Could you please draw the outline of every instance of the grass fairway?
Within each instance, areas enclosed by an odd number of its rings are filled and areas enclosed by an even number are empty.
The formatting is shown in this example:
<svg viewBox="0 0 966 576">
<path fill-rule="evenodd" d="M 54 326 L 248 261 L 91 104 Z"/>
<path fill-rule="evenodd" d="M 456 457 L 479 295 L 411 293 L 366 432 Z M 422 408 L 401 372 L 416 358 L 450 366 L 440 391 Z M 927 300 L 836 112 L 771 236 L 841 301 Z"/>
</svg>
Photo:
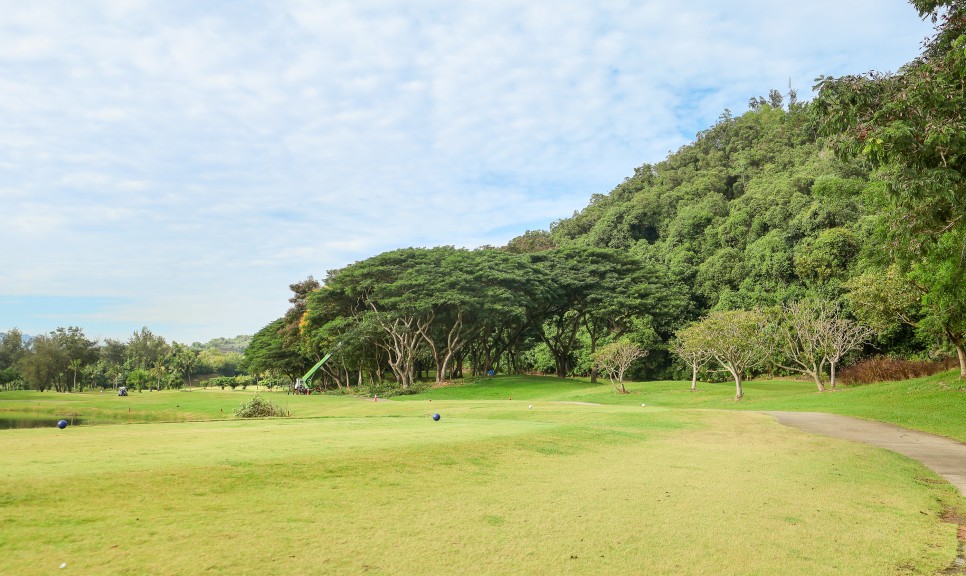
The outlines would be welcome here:
<svg viewBox="0 0 966 576">
<path fill-rule="evenodd" d="M 739 402 L 734 401 L 734 382 L 714 383 L 699 383 L 698 392 L 690 393 L 689 382 L 627 382 L 628 394 L 617 394 L 609 384 L 592 385 L 585 379 L 560 380 L 542 377 L 501 377 L 482 383 L 436 389 L 414 396 L 399 399 L 438 399 L 456 398 L 528 400 L 545 399 L 639 406 L 643 403 L 661 407 L 733 410 L 782 410 L 827 412 L 887 422 L 944 436 L 966 443 L 966 381 L 959 379 L 957 371 L 950 371 L 932 376 L 910 380 L 844 388 L 819 394 L 811 382 L 782 380 L 753 380 L 744 383 L 745 398 Z"/>
<path fill-rule="evenodd" d="M 586 383 L 513 382 L 514 401 L 447 389 L 407 401 L 375 402 L 345 397 L 275 397 L 300 418 L 250 421 L 221 420 L 0 431 L 0 574 L 719 574 L 875 574 L 935 573 L 947 567 L 956 553 L 955 526 L 938 519 L 944 507 L 964 504 L 951 488 L 917 463 L 885 451 L 797 432 L 754 413 L 642 407 L 636 404 L 581 405 L 558 402 L 581 397 Z M 150 402 L 214 419 L 246 398 L 245 392 L 155 393 Z M 114 413 L 117 399 L 81 394 L 89 409 Z M 139 395 L 125 406 L 149 413 Z M 8 403 L 21 409 L 34 399 L 23 397 Z"/>
</svg>

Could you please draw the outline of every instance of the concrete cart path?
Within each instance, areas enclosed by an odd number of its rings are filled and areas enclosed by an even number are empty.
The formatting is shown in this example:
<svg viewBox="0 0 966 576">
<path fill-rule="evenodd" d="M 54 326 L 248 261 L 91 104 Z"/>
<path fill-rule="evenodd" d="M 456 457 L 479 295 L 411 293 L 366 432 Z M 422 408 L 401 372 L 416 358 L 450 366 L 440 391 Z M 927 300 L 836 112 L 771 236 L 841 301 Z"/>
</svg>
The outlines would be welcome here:
<svg viewBox="0 0 966 576">
<path fill-rule="evenodd" d="M 813 433 L 866 443 L 884 448 L 904 455 L 917 460 L 940 475 L 952 484 L 966 497 L 966 445 L 957 441 L 923 432 L 915 431 L 890 424 L 825 413 L 801 412 L 766 411 L 762 413 L 774 416 L 779 423 Z"/>
</svg>

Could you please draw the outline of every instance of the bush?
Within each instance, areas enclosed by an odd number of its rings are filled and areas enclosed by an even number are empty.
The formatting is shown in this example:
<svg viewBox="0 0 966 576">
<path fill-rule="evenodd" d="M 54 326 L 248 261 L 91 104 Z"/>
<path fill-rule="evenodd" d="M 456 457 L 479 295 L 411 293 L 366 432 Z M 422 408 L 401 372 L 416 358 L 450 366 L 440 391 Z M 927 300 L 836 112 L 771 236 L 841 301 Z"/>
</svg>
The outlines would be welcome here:
<svg viewBox="0 0 966 576">
<path fill-rule="evenodd" d="M 374 382 L 356 388 L 357 392 L 362 396 L 371 397 L 375 395 L 381 398 L 387 398 L 395 396 L 410 395 L 418 394 L 430 388 L 431 382 L 416 381 L 411 384 L 409 388 L 404 389 L 395 383 L 395 381 L 385 380 L 382 384 Z"/>
<path fill-rule="evenodd" d="M 285 388 L 291 385 L 291 383 L 288 379 L 284 378 L 266 378 L 259 381 L 258 383 L 263 386 L 270 389 L 277 388 Z"/>
<path fill-rule="evenodd" d="M 235 417 L 244 418 L 290 416 L 289 412 L 281 408 L 277 405 L 263 398 L 256 393 L 249 401 L 241 404 L 234 412 Z"/>
<path fill-rule="evenodd" d="M 216 387 L 223 389 L 227 386 L 229 386 L 233 389 L 238 385 L 233 377 L 218 376 L 218 377 L 209 378 L 206 382 L 206 387 L 210 385 Z"/>
<path fill-rule="evenodd" d="M 919 361 L 879 356 L 861 361 L 842 370 L 837 376 L 837 380 L 846 385 L 866 384 L 885 381 L 896 381 L 929 376 L 952 368 L 958 365 L 957 358 L 949 358 L 933 361 Z"/>
</svg>

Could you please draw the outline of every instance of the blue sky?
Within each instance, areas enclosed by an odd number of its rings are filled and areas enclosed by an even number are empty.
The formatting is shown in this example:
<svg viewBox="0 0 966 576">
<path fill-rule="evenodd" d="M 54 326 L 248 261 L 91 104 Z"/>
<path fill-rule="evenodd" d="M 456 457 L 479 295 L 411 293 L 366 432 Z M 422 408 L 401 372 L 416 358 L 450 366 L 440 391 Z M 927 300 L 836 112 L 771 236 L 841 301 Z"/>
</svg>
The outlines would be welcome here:
<svg viewBox="0 0 966 576">
<path fill-rule="evenodd" d="M 642 163 L 659 161 L 713 123 L 726 108 L 744 113 L 749 97 L 793 85 L 806 100 L 816 76 L 896 69 L 916 55 L 930 28 L 904 0 L 691 2 L 561 0 L 436 2 L 254 0 L 220 1 L 85 0 L 77 2 L 0 0 L 0 246 L 0 331 L 14 326 L 32 335 L 75 324 L 91 337 L 125 338 L 142 326 L 182 343 L 252 333 L 286 311 L 289 284 L 396 247 L 501 245 L 528 229 L 543 228 L 585 206 L 591 194 L 608 192 Z"/>
</svg>

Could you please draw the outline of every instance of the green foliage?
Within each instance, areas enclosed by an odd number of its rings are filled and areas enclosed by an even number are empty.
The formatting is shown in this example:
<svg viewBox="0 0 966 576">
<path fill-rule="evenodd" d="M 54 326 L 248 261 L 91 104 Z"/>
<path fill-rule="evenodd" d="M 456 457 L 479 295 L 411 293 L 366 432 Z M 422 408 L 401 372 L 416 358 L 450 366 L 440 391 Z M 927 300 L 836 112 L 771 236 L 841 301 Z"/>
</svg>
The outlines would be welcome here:
<svg viewBox="0 0 966 576">
<path fill-rule="evenodd" d="M 249 345 L 244 352 L 244 366 L 250 373 L 258 373 L 267 372 L 284 375 L 293 381 L 307 370 L 309 366 L 305 357 L 293 344 L 287 343 L 283 331 L 286 319 L 280 318 L 265 326 L 254 335 Z"/>
<path fill-rule="evenodd" d="M 255 393 L 251 399 L 241 404 L 234 412 L 234 416 L 238 418 L 251 418 L 274 417 L 290 416 L 289 412 L 270 401 Z"/>
<path fill-rule="evenodd" d="M 227 376 L 218 376 L 206 379 L 204 383 L 206 387 L 216 387 L 222 389 L 228 387 L 233 390 L 241 384 L 235 377 Z"/>
<path fill-rule="evenodd" d="M 248 335 L 239 335 L 232 338 L 218 337 L 212 339 L 205 343 L 195 342 L 191 344 L 190 349 L 196 352 L 200 352 L 204 350 L 211 349 L 218 350 L 225 353 L 243 353 L 247 348 L 254 336 Z"/>
<path fill-rule="evenodd" d="M 151 373 L 148 370 L 137 368 L 128 373 L 126 381 L 127 385 L 139 391 L 141 391 L 150 384 L 152 377 Z"/>
<path fill-rule="evenodd" d="M 870 196 L 877 211 L 876 231 L 889 252 L 892 262 L 880 263 L 881 269 L 893 264 L 906 282 L 917 287 L 921 314 L 917 327 L 949 342 L 959 352 L 961 376 L 966 377 L 966 252 L 966 138 L 966 92 L 962 89 L 966 78 L 966 7 L 959 0 L 917 0 L 913 2 L 922 16 L 930 15 L 937 24 L 937 35 L 927 44 L 923 55 L 904 66 L 895 74 L 878 73 L 819 79 L 817 106 L 822 118 L 824 131 L 832 137 L 837 152 L 842 158 L 861 157 L 877 169 L 876 176 L 886 185 Z"/>
</svg>

